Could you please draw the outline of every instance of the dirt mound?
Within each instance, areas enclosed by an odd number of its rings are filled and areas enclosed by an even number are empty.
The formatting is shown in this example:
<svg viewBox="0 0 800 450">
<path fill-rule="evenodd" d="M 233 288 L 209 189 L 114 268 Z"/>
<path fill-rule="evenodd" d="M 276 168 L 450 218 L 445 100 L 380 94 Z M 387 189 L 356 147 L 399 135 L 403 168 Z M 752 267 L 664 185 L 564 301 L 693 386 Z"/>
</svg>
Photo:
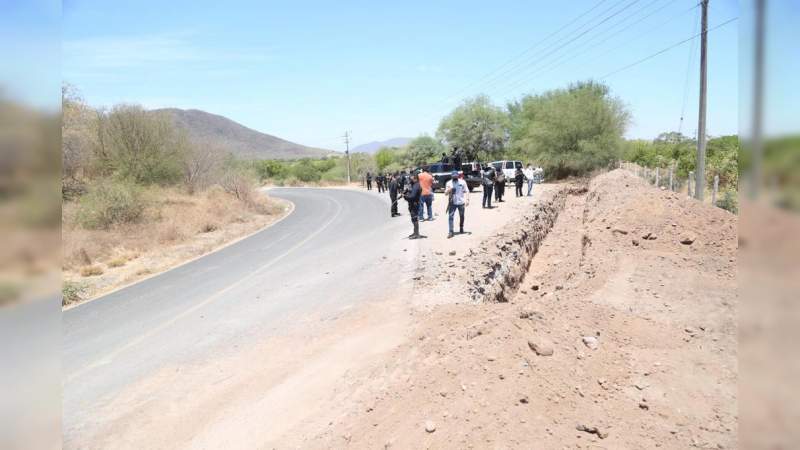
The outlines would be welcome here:
<svg viewBox="0 0 800 450">
<path fill-rule="evenodd" d="M 411 339 L 357 382 L 362 387 L 351 403 L 358 406 L 337 416 L 326 429 L 302 443 L 305 447 L 394 448 L 556 448 L 571 447 L 640 448 L 735 447 L 737 443 L 736 286 L 735 277 L 736 217 L 724 211 L 652 187 L 620 170 L 593 179 L 585 195 L 568 195 L 552 229 L 540 245 L 516 291 L 506 291 L 508 303 L 464 303 L 436 305 L 410 312 L 418 325 Z M 465 272 L 481 273 L 467 264 Z"/>
</svg>

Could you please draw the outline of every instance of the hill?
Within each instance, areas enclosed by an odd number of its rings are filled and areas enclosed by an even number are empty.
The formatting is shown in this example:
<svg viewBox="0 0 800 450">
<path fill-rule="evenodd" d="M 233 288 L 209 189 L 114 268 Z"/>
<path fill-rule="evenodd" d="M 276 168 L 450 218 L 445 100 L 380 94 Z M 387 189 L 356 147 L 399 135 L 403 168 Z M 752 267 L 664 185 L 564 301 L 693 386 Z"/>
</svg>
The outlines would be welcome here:
<svg viewBox="0 0 800 450">
<path fill-rule="evenodd" d="M 404 146 L 409 143 L 413 139 L 409 138 L 399 137 L 381 141 L 375 141 L 367 143 L 354 147 L 351 151 L 354 153 L 362 152 L 360 153 L 373 153 L 383 147 L 400 147 Z"/>
<path fill-rule="evenodd" d="M 248 159 L 291 159 L 307 157 L 320 157 L 337 153 L 332 151 L 302 145 L 251 129 L 225 117 L 194 109 L 185 110 L 174 108 L 153 110 L 169 113 L 177 126 L 186 130 L 190 139 L 215 145 L 227 150 L 238 157 Z"/>
</svg>

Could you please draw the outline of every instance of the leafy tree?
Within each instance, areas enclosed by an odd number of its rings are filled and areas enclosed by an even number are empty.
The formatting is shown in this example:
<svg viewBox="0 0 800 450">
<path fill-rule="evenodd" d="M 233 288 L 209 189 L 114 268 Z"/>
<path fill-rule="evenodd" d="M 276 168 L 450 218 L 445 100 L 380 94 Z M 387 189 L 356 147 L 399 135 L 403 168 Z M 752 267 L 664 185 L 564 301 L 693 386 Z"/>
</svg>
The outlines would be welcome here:
<svg viewBox="0 0 800 450">
<path fill-rule="evenodd" d="M 318 182 L 321 178 L 322 172 L 317 168 L 312 160 L 306 159 L 298 161 L 295 165 L 292 166 L 291 173 L 293 175 L 299 180 L 303 182 Z"/>
<path fill-rule="evenodd" d="M 188 145 L 185 136 L 177 131 L 166 114 L 147 111 L 137 105 L 116 105 L 106 114 L 100 114 L 99 144 L 96 148 L 97 161 L 103 171 L 140 184 L 167 184 L 175 182 L 181 178 L 183 171 L 182 165 Z"/>
<path fill-rule="evenodd" d="M 589 81 L 571 85 L 566 89 L 551 90 L 540 95 L 530 95 L 508 106 L 511 117 L 511 147 L 544 167 L 546 172 L 557 178 L 587 173 L 593 169 L 606 166 L 617 158 L 623 141 L 622 137 L 629 120 L 629 114 L 620 100 L 610 95 L 607 85 Z"/>
<path fill-rule="evenodd" d="M 445 151 L 444 145 L 439 141 L 432 137 L 426 135 L 422 135 L 412 140 L 407 146 L 408 159 L 411 165 L 418 166 L 436 161 Z"/>
<path fill-rule="evenodd" d="M 84 174 L 90 163 L 93 148 L 96 144 L 97 133 L 96 126 L 96 113 L 85 102 L 78 92 L 72 85 L 64 84 L 62 88 L 62 179 L 68 179 L 73 180 Z"/>
<path fill-rule="evenodd" d="M 500 155 L 504 149 L 507 138 L 507 130 L 509 123 L 507 114 L 500 108 L 493 105 L 487 96 L 481 95 L 466 101 L 455 109 L 441 121 L 436 135 L 449 146 L 457 147 L 463 151 L 467 160 L 488 160 Z"/>
<path fill-rule="evenodd" d="M 719 175 L 719 179 L 720 185 L 730 187 L 735 190 L 738 185 L 738 156 L 740 149 L 738 136 L 733 135 L 715 138 L 709 140 L 706 147 L 707 153 L 706 173 L 709 186 L 713 181 L 714 175 Z"/>
<path fill-rule="evenodd" d="M 394 150 L 388 147 L 382 147 L 374 154 L 375 161 L 378 171 L 385 171 L 386 167 L 393 163 L 396 150 Z"/>
<path fill-rule="evenodd" d="M 262 182 L 268 179 L 280 180 L 285 178 L 289 174 L 289 169 L 285 163 L 275 160 L 259 160 L 254 162 L 254 169 L 260 181 Z"/>
</svg>

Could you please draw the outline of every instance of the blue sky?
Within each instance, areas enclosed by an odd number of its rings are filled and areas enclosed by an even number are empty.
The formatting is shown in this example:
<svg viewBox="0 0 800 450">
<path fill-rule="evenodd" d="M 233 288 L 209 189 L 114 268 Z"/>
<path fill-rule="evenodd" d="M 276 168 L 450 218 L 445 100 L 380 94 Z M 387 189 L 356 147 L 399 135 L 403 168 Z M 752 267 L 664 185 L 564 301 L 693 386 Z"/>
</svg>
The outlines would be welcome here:
<svg viewBox="0 0 800 450">
<path fill-rule="evenodd" d="M 123 1 L 67 0 L 63 6 L 62 72 L 64 80 L 76 85 L 91 104 L 104 107 L 119 102 L 140 103 L 147 107 L 196 108 L 226 116 L 249 127 L 308 145 L 342 150 L 342 132 L 351 129 L 355 143 L 435 132 L 439 119 L 466 97 L 485 92 L 499 105 L 528 92 L 539 92 L 589 78 L 604 80 L 629 107 L 634 117 L 627 136 L 653 138 L 661 131 L 677 129 L 686 94 L 683 132 L 693 135 L 697 124 L 698 50 L 689 66 L 690 42 L 607 78 L 601 77 L 693 35 L 697 18 L 696 0 L 579 0 L 560 2 L 496 0 L 492 1 L 319 2 L 307 1 Z M 710 32 L 708 132 L 713 135 L 736 133 L 738 126 L 738 22 Z M 739 15 L 737 0 L 711 0 L 710 27 Z M 566 29 L 544 41 L 546 37 L 594 6 L 593 10 Z M 496 77 L 485 78 L 500 66 Z"/>
</svg>

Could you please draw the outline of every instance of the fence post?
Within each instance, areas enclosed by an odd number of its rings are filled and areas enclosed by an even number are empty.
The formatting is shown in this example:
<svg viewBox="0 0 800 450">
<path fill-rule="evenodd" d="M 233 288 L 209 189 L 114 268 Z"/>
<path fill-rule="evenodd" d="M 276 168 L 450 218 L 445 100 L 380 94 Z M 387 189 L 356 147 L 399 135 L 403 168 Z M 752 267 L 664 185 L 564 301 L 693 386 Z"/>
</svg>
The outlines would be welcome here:
<svg viewBox="0 0 800 450">
<path fill-rule="evenodd" d="M 718 192 L 719 178 L 718 174 L 714 176 L 713 188 L 712 195 L 712 205 L 716 205 L 717 196 Z"/>
<path fill-rule="evenodd" d="M 670 191 L 674 191 L 674 183 L 673 179 L 674 175 L 674 162 L 673 162 L 670 167 L 669 176 L 669 187 Z"/>
<path fill-rule="evenodd" d="M 656 169 L 655 186 L 658 187 L 659 187 L 660 181 L 660 167 L 657 167 Z"/>
<path fill-rule="evenodd" d="M 689 197 L 693 197 L 692 188 L 692 181 L 694 178 L 694 171 L 690 171 L 689 173 L 689 177 L 687 181 L 687 193 Z"/>
</svg>

